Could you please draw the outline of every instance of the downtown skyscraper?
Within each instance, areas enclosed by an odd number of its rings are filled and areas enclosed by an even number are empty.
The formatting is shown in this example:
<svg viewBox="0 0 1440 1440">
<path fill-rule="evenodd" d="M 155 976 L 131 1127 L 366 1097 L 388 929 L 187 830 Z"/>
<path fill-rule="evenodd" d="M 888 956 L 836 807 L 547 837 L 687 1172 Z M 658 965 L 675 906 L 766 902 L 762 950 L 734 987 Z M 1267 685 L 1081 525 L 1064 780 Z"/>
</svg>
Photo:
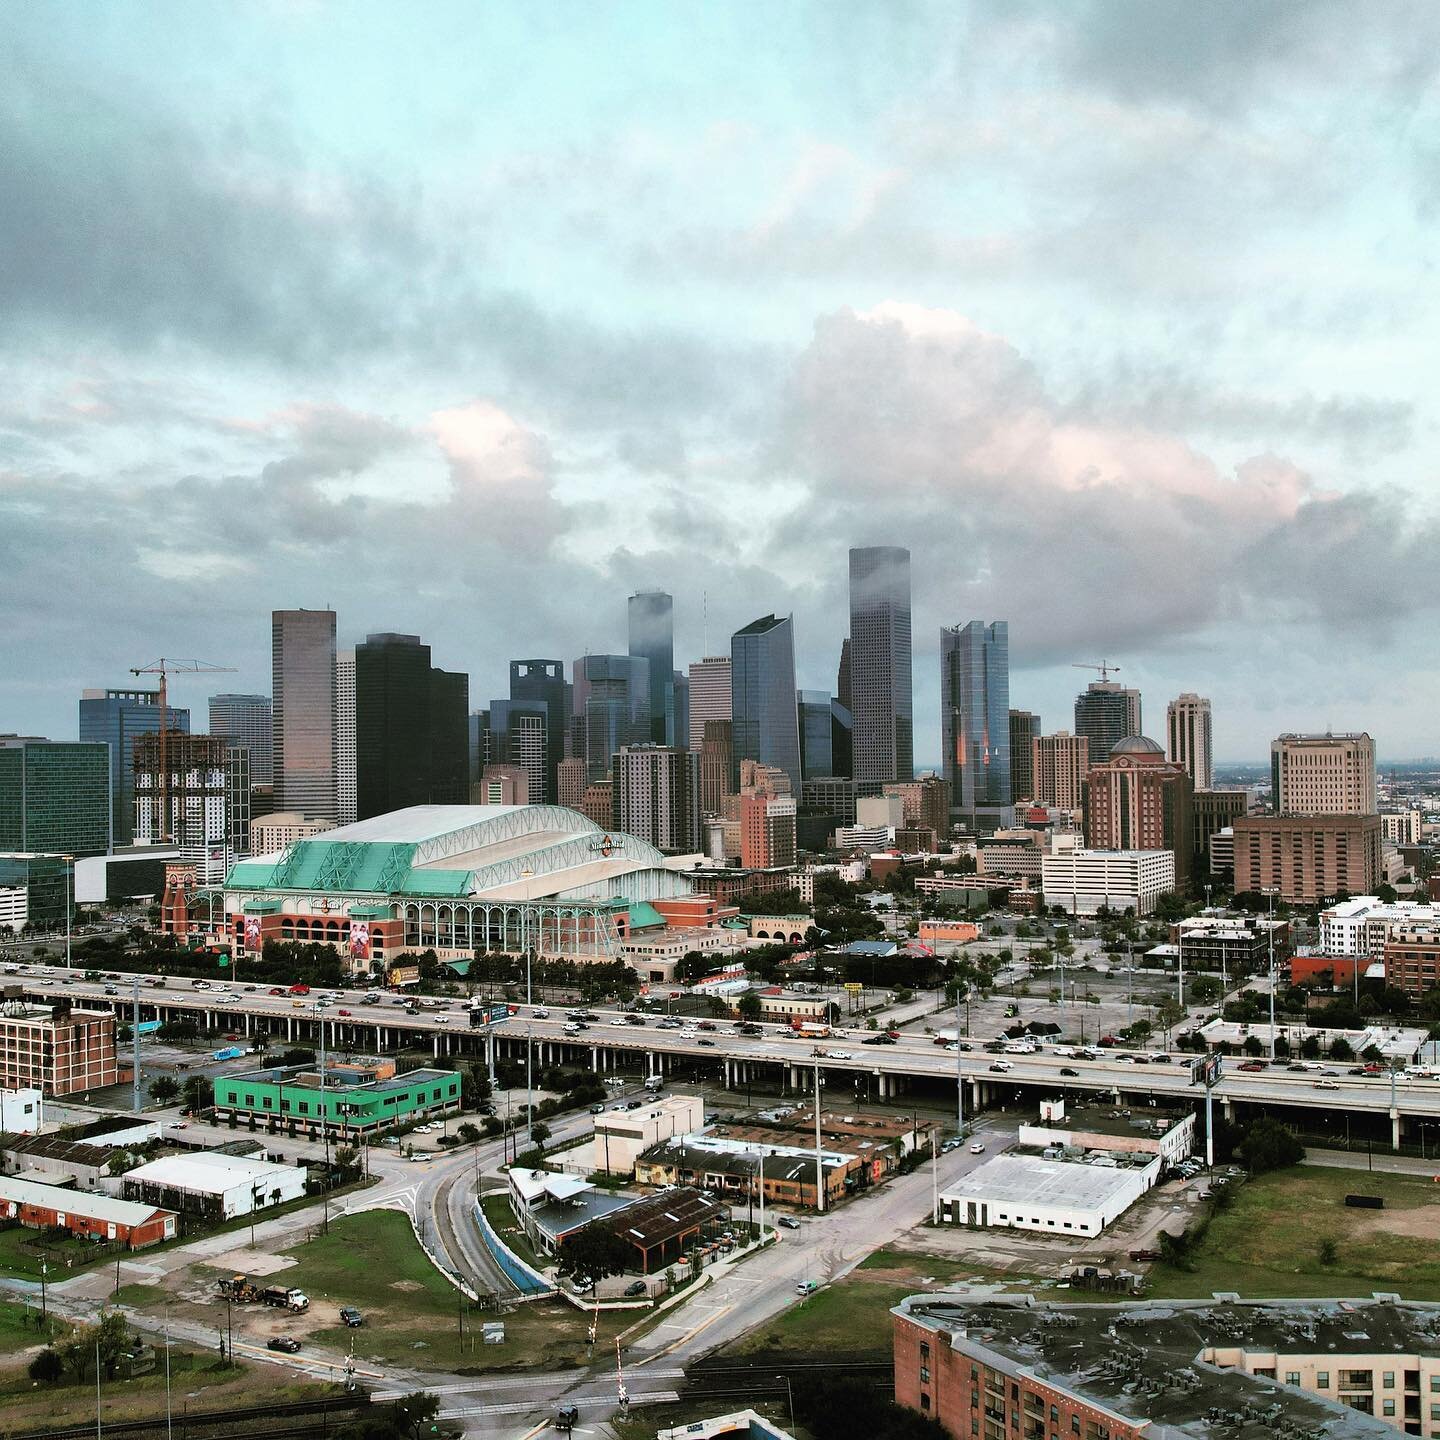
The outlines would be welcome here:
<svg viewBox="0 0 1440 1440">
<path fill-rule="evenodd" d="M 631 596 L 628 602 L 628 653 L 632 656 L 646 659 L 649 665 L 649 698 L 650 740 L 661 745 L 677 744 L 674 687 L 673 627 L 673 599 L 666 592 L 642 592 Z M 677 742 L 683 745 L 688 743 L 686 736 L 680 736 Z"/>
<path fill-rule="evenodd" d="M 336 814 L 335 744 L 337 723 L 336 616 L 332 610 L 281 610 L 272 613 L 273 724 L 272 749 L 275 812 L 293 811 L 317 818 L 334 819 Z"/>
<path fill-rule="evenodd" d="M 853 719 L 853 775 L 859 783 L 907 780 L 913 777 L 913 719 L 911 649 L 910 551 L 899 547 L 864 547 L 849 551 L 850 636 L 846 670 L 848 697 L 840 697 Z"/>
<path fill-rule="evenodd" d="M 209 734 L 226 738 L 233 745 L 245 746 L 249 753 L 249 772 L 251 783 L 257 786 L 269 786 L 272 782 L 272 764 L 273 722 L 271 698 L 267 695 L 224 693 L 210 696 L 208 704 Z"/>
<path fill-rule="evenodd" d="M 1167 705 L 1166 750 L 1168 759 L 1184 766 L 1196 791 L 1211 790 L 1213 774 L 1212 723 L 1210 699 L 1186 691 Z"/>
<path fill-rule="evenodd" d="M 802 778 L 795 677 L 793 621 L 770 614 L 751 623 L 732 635 L 732 719 L 733 759 L 738 771 L 739 761 L 750 759 L 783 771 L 789 777 L 793 794 L 800 793 Z M 738 772 L 731 789 L 739 791 Z"/>
<path fill-rule="evenodd" d="M 1012 804 L 1010 754 L 1008 621 L 974 622 L 941 630 L 941 718 L 944 777 L 949 787 L 951 812 L 957 818 L 1001 820 L 1000 810 Z"/>
</svg>

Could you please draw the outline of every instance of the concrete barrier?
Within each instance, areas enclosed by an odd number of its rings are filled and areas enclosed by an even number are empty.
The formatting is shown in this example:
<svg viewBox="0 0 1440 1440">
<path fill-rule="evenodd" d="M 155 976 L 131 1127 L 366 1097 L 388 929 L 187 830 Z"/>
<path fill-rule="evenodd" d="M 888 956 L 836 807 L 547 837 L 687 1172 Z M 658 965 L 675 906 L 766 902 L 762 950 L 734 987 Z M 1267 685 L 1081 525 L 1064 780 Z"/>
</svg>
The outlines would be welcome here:
<svg viewBox="0 0 1440 1440">
<path fill-rule="evenodd" d="M 501 1269 L 523 1295 L 530 1296 L 555 1293 L 556 1287 L 509 1248 L 485 1216 L 482 1206 L 477 1202 L 474 1208 L 481 1235 L 487 1248 Z"/>
</svg>

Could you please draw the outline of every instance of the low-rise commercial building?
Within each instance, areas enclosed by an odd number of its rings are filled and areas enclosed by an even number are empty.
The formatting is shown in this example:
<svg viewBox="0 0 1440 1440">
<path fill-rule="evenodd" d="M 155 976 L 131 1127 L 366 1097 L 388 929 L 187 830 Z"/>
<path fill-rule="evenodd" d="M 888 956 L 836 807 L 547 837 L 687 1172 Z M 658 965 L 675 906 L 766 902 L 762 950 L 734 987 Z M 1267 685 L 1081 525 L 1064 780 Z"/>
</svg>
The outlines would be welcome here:
<svg viewBox="0 0 1440 1440">
<path fill-rule="evenodd" d="M 1357 895 L 1323 908 L 1320 913 L 1319 950 L 1328 955 L 1381 957 L 1390 928 L 1397 925 L 1422 927 L 1440 925 L 1440 905 L 1417 901 L 1383 902 L 1373 895 Z"/>
<path fill-rule="evenodd" d="M 300 1199 L 306 1192 L 307 1171 L 303 1167 L 280 1165 L 211 1151 L 157 1158 L 124 1174 L 121 1190 L 125 1199 L 158 1206 L 215 1224 Z"/>
<path fill-rule="evenodd" d="M 1128 909 L 1141 916 L 1151 913 L 1161 895 L 1176 888 L 1175 856 L 1168 850 L 1102 850 L 1074 849 L 1045 855 L 1042 860 L 1042 889 L 1047 903 L 1060 906 L 1073 914 L 1093 914 L 1103 908 L 1121 914 Z"/>
<path fill-rule="evenodd" d="M 35 1088 L 52 1097 L 86 1093 L 130 1079 L 130 1070 L 120 1068 L 116 1044 L 116 1017 L 112 1012 L 77 1009 L 64 1002 L 52 1006 L 10 1002 L 0 1009 L 0 1087 L 11 1089 Z"/>
<path fill-rule="evenodd" d="M 1201 915 L 1170 925 L 1170 943 L 1183 951 L 1185 968 L 1237 975 L 1252 973 L 1267 967 L 1273 950 L 1277 966 L 1289 953 L 1291 938 L 1289 922 L 1266 917 Z"/>
<path fill-rule="evenodd" d="M 0 1176 L 0 1218 L 16 1221 L 23 1226 L 36 1229 L 63 1229 L 80 1238 L 112 1242 L 137 1250 L 176 1237 L 176 1215 L 148 1203 L 134 1203 L 101 1194 L 83 1194 L 71 1189 L 12 1176 Z"/>
<path fill-rule="evenodd" d="M 44 1124 L 43 1092 L 37 1088 L 20 1088 L 16 1089 L 0 1089 L 0 1134 L 10 1135 L 37 1134 Z"/>
<path fill-rule="evenodd" d="M 595 1117 L 593 1138 L 581 1145 L 558 1153 L 553 1159 L 564 1171 L 581 1174 L 633 1175 L 637 1158 L 646 1150 L 665 1139 L 698 1133 L 705 1125 L 704 1100 L 699 1096 L 672 1093 L 637 1110 L 608 1110 Z"/>
<path fill-rule="evenodd" d="M 759 1199 L 762 1187 L 766 1202 L 813 1208 L 817 1206 L 817 1160 L 815 1148 L 702 1134 L 664 1141 L 641 1154 L 635 1165 L 636 1183 L 657 1186 L 689 1185 L 734 1199 Z M 819 1167 L 823 1173 L 826 1206 L 835 1203 L 851 1189 L 873 1182 L 857 1153 L 821 1148 Z"/>
<path fill-rule="evenodd" d="M 117 1153 L 116 1148 L 55 1137 L 30 1136 L 6 1139 L 0 1151 L 0 1171 L 45 1184 L 66 1185 L 85 1192 L 99 1191 L 119 1195 L 121 1188 L 119 1175 L 111 1172 L 111 1163 Z"/>
<path fill-rule="evenodd" d="M 1063 1099 L 1042 1101 L 1038 1122 L 1020 1124 L 1017 1139 L 1019 1146 L 1041 1150 L 1056 1147 L 1072 1150 L 1159 1157 L 1165 1167 L 1172 1166 L 1188 1156 L 1194 1147 L 1196 1118 L 1193 1112 L 1172 1112 L 1149 1108 L 1131 1110 L 1099 1105 L 1068 1105 Z"/>
<path fill-rule="evenodd" d="M 214 1084 L 215 1119 L 318 1138 L 326 1132 L 343 1139 L 370 1135 L 460 1109 L 461 1077 L 454 1071 L 420 1068 L 396 1075 L 393 1065 L 382 1063 L 374 1066 L 350 1065 L 327 1068 L 323 1081 L 315 1066 L 280 1067 L 218 1077 Z"/>
<path fill-rule="evenodd" d="M 827 1023 L 838 1017 L 839 1007 L 836 1002 L 819 995 L 804 994 L 770 987 L 756 991 L 760 1003 L 762 1019 L 773 1022 L 781 1021 L 796 1025 L 806 1021 Z"/>
<path fill-rule="evenodd" d="M 893 1310 L 895 1400 L 933 1420 L 953 1440 L 1212 1440 L 1218 1437 L 1307 1436 L 1317 1440 L 1381 1440 L 1396 1433 L 1427 1434 L 1440 1430 L 1440 1417 L 1428 1416 L 1440 1388 L 1430 1389 L 1440 1368 L 1428 1316 L 1394 1305 L 1327 1301 L 1177 1305 L 1158 1301 L 1124 1306 L 1035 1304 L 1031 1297 L 970 1303 L 963 1295 L 912 1295 Z"/>
<path fill-rule="evenodd" d="M 1347 1029 L 1286 1024 L 1277 1024 L 1274 1031 L 1277 1043 L 1283 1039 L 1292 1053 L 1299 1053 L 1306 1041 L 1313 1038 L 1322 1054 L 1327 1054 L 1336 1040 L 1343 1040 L 1354 1055 L 1361 1055 L 1373 1047 L 1385 1060 L 1403 1064 L 1417 1060 L 1428 1039 L 1428 1030 L 1398 1026 L 1373 1025 L 1358 1029 Z M 1271 1028 L 1268 1022 L 1241 1023 L 1215 1019 L 1200 1027 L 1196 1033 L 1210 1050 L 1225 1046 L 1242 1051 L 1248 1041 L 1254 1039 L 1266 1055 L 1269 1050 Z"/>
</svg>

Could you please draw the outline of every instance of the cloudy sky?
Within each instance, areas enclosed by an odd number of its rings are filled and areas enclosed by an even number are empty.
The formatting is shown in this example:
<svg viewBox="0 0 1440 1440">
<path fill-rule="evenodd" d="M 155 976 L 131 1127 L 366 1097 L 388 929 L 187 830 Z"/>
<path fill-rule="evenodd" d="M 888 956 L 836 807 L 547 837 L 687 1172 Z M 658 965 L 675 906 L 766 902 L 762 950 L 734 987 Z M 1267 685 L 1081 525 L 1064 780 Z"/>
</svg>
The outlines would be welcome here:
<svg viewBox="0 0 1440 1440">
<path fill-rule="evenodd" d="M 1436 458 L 1440 337 L 1433 237 L 1440 205 L 1440 8 L 1430 4 L 953 3 L 689 4 L 44 3 L 5 0 L 0 85 L 0 729 L 74 736 L 77 694 L 165 653 L 235 666 L 219 685 L 177 681 L 176 698 L 201 712 L 210 688 L 269 689 L 269 609 L 333 605 L 343 643 L 380 629 L 422 633 L 441 665 L 470 671 L 474 704 L 504 693 L 507 659 L 624 648 L 625 595 L 665 587 L 676 595 L 677 661 L 726 647 L 729 631 L 770 610 L 795 613 L 802 685 L 831 687 L 843 629 L 847 546 L 902 543 L 914 551 L 917 760 L 938 758 L 938 627 L 977 618 L 1011 621 L 1013 702 L 1067 727 L 1081 662 L 1110 658 L 1144 693 L 1150 733 L 1181 688 L 1213 697 L 1219 756 L 1257 757 L 1280 728 L 1369 727 L 1386 759 L 1438 753 Z"/>
</svg>

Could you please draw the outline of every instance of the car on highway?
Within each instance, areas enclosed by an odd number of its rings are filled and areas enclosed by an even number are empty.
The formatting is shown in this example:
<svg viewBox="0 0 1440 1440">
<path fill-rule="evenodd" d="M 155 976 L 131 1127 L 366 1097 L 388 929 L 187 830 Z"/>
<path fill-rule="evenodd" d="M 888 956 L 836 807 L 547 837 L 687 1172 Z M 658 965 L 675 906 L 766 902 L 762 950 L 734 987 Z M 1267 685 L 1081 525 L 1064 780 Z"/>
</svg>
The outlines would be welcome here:
<svg viewBox="0 0 1440 1440">
<path fill-rule="evenodd" d="M 1011 1062 L 1000 1060 L 989 1065 L 989 1071 L 1003 1073 L 1013 1069 Z"/>
<path fill-rule="evenodd" d="M 286 1336 L 274 1336 L 267 1341 L 267 1349 L 273 1351 L 289 1354 L 297 1353 L 301 1348 L 300 1342 L 292 1337 Z"/>
<path fill-rule="evenodd" d="M 892 1036 L 883 1032 L 866 1038 L 861 1043 L 868 1045 L 893 1045 L 897 1042 Z M 950 1046 L 951 1050 L 956 1047 Z"/>
<path fill-rule="evenodd" d="M 960 1053 L 958 1044 L 952 1042 L 945 1044 L 944 1049 L 950 1053 Z"/>
<path fill-rule="evenodd" d="M 647 1023 L 643 1016 L 636 1014 L 630 1014 L 625 1017 L 625 1024 L 632 1026 L 643 1026 Z"/>
<path fill-rule="evenodd" d="M 827 1051 L 825 1058 L 840 1060 L 848 1060 L 853 1058 L 852 1052 L 837 1049 Z"/>
<path fill-rule="evenodd" d="M 352 1011 L 342 1007 L 337 1009 L 337 1017 L 352 1017 Z"/>
<path fill-rule="evenodd" d="M 617 1018 L 608 1023 L 613 1027 L 622 1027 L 626 1025 L 627 1021 L 623 1018 Z"/>
<path fill-rule="evenodd" d="M 293 995 L 308 995 L 311 991 L 311 986 L 301 983 L 297 983 L 289 986 L 289 993 Z"/>
<path fill-rule="evenodd" d="M 1264 1063 L 1260 1061 L 1252 1060 L 1240 1064 L 1236 1067 L 1240 1071 L 1254 1073 L 1264 1071 L 1266 1067 Z"/>
<path fill-rule="evenodd" d="M 605 1109 L 604 1102 L 594 1104 L 589 1107 L 589 1112 L 593 1115 L 603 1114 Z"/>
<path fill-rule="evenodd" d="M 1078 1077 L 1079 1072 L 1071 1067 L 1062 1067 L 1059 1072 L 1060 1076 L 1065 1077 Z"/>
<path fill-rule="evenodd" d="M 1312 1082 L 1313 1088 L 1318 1088 L 1330 1090 L 1338 1090 L 1340 1087 L 1336 1081 L 1324 1078 L 1320 1078 Z"/>
<path fill-rule="evenodd" d="M 697 1043 L 702 1046 L 714 1048 L 716 1044 L 716 1041 L 707 1037 L 700 1037 Z"/>
</svg>

